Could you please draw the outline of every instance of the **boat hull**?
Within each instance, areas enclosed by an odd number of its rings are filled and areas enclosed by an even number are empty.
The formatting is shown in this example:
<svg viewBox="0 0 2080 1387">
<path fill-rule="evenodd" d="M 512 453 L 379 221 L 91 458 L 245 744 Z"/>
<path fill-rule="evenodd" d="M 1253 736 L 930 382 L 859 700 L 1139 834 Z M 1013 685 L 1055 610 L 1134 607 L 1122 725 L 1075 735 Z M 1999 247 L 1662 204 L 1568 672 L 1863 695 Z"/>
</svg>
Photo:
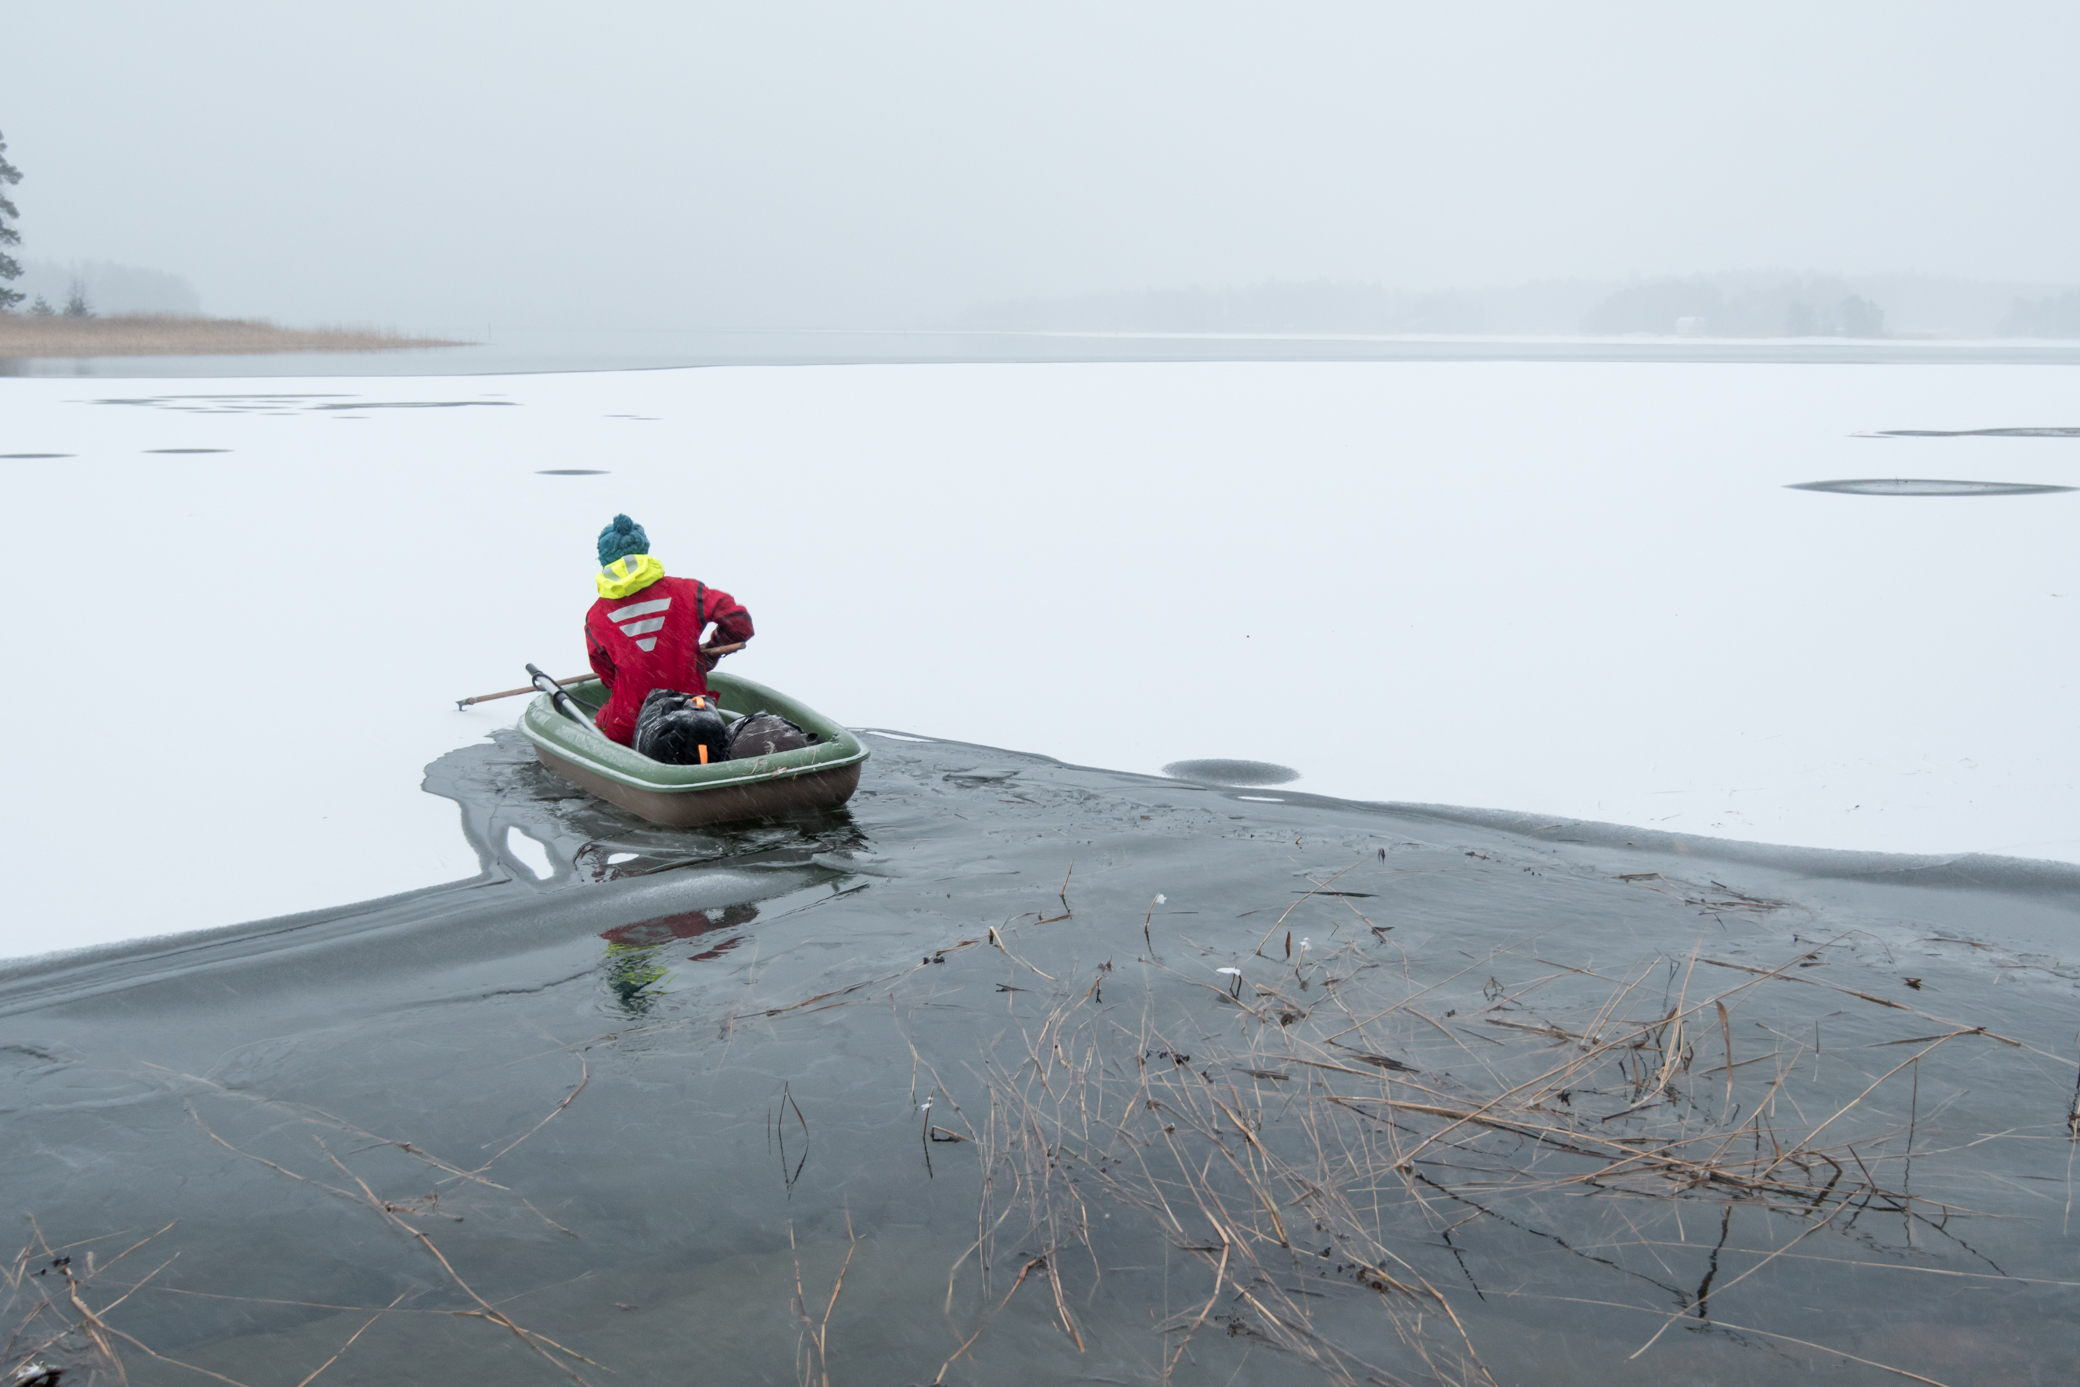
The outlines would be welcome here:
<svg viewBox="0 0 2080 1387">
<path fill-rule="evenodd" d="M 694 827 L 728 822 L 779 817 L 793 813 L 832 810 L 844 805 L 857 788 L 862 770 L 859 763 L 777 780 L 725 786 L 693 792 L 668 792 L 631 787 L 588 770 L 537 744 L 536 753 L 544 766 L 564 780 L 654 824 L 670 827 Z"/>
<path fill-rule="evenodd" d="M 767 710 L 790 719 L 817 737 L 810 746 L 748 759 L 684 766 L 659 763 L 607 739 L 588 723 L 580 723 L 558 711 L 546 696 L 533 699 L 519 721 L 544 767 L 566 781 L 648 822 L 669 827 L 691 827 L 833 810 L 843 805 L 856 790 L 869 751 L 856 735 L 798 701 L 751 681 L 719 673 L 710 676 L 710 688 L 722 708 L 735 715 Z M 606 690 L 594 679 L 566 686 L 572 697 L 589 714 L 604 700 Z"/>
</svg>

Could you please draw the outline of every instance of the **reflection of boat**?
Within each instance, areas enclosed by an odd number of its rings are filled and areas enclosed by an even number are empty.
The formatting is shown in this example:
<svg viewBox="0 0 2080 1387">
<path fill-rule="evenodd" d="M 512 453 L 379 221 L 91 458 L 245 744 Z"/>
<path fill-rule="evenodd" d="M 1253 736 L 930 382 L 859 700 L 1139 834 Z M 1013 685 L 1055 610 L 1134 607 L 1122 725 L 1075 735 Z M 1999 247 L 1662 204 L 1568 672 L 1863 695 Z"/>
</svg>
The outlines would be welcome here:
<svg viewBox="0 0 2080 1387">
<path fill-rule="evenodd" d="M 518 724 L 545 766 L 560 777 L 651 822 L 672 827 L 685 827 L 837 808 L 855 791 L 869 749 L 852 733 L 794 699 L 751 681 L 717 671 L 709 676 L 709 686 L 727 715 L 769 711 L 791 720 L 817 739 L 810 746 L 753 758 L 700 765 L 671 765 L 647 758 L 560 713 L 547 695 L 533 698 Z M 605 701 L 605 688 L 598 680 L 588 679 L 565 686 L 573 701 L 589 715 Z"/>
<path fill-rule="evenodd" d="M 651 1014 L 662 994 L 661 985 L 671 976 L 667 961 L 661 957 L 662 946 L 740 927 L 758 918 L 758 906 L 740 903 L 714 912 L 696 910 L 630 923 L 601 933 L 608 946 L 603 978 L 616 997 L 615 1007 L 628 1016 L 639 1017 Z M 714 961 L 740 944 L 745 936 L 739 932 L 688 957 L 691 962 Z"/>
</svg>

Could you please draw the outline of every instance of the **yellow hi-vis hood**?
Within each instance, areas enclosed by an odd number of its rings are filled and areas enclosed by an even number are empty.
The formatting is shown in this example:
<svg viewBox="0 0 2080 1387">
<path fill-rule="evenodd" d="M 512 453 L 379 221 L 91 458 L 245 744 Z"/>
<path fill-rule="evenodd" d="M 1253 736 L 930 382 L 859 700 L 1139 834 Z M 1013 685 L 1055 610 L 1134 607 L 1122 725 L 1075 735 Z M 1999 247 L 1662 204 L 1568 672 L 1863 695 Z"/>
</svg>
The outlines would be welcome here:
<svg viewBox="0 0 2080 1387">
<path fill-rule="evenodd" d="M 662 563 L 651 554 L 628 556 L 608 564 L 595 575 L 596 589 L 602 598 L 619 599 L 640 591 L 666 575 Z"/>
</svg>

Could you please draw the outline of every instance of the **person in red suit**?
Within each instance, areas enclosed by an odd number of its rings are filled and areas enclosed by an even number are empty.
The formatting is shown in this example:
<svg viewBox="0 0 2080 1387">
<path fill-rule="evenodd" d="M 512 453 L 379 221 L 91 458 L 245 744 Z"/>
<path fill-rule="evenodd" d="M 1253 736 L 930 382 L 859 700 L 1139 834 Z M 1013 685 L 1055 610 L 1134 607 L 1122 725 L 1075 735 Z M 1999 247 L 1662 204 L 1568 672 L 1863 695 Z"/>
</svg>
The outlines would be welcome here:
<svg viewBox="0 0 2080 1387">
<path fill-rule="evenodd" d="M 702 653 L 703 633 L 712 622 L 715 646 L 749 642 L 754 632 L 750 613 L 727 593 L 692 579 L 666 576 L 662 564 L 650 554 L 646 531 L 623 513 L 599 533 L 597 548 L 600 569 L 595 580 L 598 596 L 584 621 L 591 666 L 611 694 L 595 720 L 601 731 L 617 743 L 632 745 L 637 714 L 650 691 L 661 688 L 697 695 L 709 694 L 706 675 L 719 657 Z"/>
</svg>

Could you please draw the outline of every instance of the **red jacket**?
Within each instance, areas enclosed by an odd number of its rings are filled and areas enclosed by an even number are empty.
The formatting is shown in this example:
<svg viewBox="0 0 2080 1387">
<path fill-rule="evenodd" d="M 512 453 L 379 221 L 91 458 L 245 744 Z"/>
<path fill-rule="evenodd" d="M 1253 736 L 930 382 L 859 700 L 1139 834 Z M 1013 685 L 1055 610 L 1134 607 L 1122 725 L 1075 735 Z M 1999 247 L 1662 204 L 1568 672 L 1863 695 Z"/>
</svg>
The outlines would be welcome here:
<svg viewBox="0 0 2080 1387">
<path fill-rule="evenodd" d="M 750 614 L 728 594 L 692 579 L 667 577 L 653 559 L 649 565 L 659 576 L 637 573 L 634 583 L 612 581 L 616 570 L 603 570 L 598 583 L 603 593 L 587 614 L 585 625 L 591 666 L 611 693 L 595 722 L 609 738 L 624 745 L 632 744 L 636 716 L 647 694 L 658 687 L 700 695 L 709 692 L 705 677 L 715 658 L 699 655 L 702 632 L 711 621 L 716 627 L 714 644 L 747 642 L 754 634 Z"/>
</svg>

